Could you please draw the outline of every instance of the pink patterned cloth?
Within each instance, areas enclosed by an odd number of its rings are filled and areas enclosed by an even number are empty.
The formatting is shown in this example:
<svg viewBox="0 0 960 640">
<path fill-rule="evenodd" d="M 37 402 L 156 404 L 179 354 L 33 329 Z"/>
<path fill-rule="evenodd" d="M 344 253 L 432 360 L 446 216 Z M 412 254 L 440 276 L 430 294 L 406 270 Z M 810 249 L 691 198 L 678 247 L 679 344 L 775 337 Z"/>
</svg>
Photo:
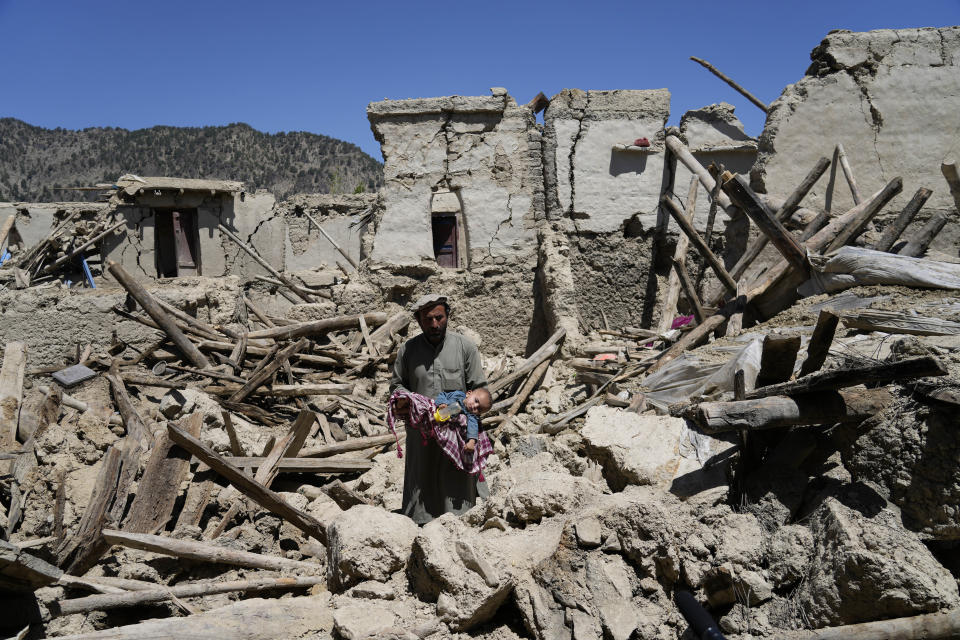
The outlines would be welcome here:
<svg viewBox="0 0 960 640">
<path fill-rule="evenodd" d="M 425 446 L 430 439 L 434 439 L 455 466 L 471 475 L 479 474 L 481 482 L 483 479 L 482 470 L 493 447 L 489 437 L 485 431 L 481 430 L 472 456 L 463 454 L 466 441 L 466 416 L 462 413 L 452 417 L 447 421 L 438 423 L 435 419 L 436 404 L 431 398 L 399 389 L 393 393 L 388 401 L 387 419 L 388 427 L 396 439 L 398 457 L 403 457 L 400 443 L 395 428 L 395 404 L 401 398 L 408 399 L 409 415 L 407 421 L 408 427 L 419 431 Z"/>
</svg>

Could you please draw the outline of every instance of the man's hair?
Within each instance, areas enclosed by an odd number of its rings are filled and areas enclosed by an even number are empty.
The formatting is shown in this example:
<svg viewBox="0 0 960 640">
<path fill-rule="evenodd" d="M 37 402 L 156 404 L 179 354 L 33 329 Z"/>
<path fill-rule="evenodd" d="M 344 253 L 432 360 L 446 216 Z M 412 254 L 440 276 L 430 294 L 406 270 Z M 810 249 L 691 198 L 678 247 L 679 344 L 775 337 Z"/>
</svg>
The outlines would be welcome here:
<svg viewBox="0 0 960 640">
<path fill-rule="evenodd" d="M 484 413 L 490 410 L 492 406 L 492 395 L 486 387 L 479 387 L 473 390 L 473 392 L 478 395 L 478 400 L 481 404 L 479 413 Z"/>
</svg>

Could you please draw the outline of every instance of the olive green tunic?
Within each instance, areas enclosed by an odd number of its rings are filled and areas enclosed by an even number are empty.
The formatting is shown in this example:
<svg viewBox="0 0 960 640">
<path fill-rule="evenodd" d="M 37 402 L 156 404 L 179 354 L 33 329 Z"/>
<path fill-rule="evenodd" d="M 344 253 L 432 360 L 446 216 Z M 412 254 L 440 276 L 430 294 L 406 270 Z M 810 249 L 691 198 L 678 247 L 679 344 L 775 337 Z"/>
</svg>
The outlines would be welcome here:
<svg viewBox="0 0 960 640">
<path fill-rule="evenodd" d="M 475 505 L 477 495 L 487 496 L 486 484 L 459 469 L 446 457 L 437 443 L 431 440 L 424 446 L 420 432 L 414 429 L 407 429 L 405 443 L 405 465 L 402 512 L 419 524 L 424 524 L 447 512 L 461 514 Z M 435 399 L 442 391 L 466 391 L 487 385 L 481 365 L 479 351 L 473 342 L 461 335 L 448 330 L 441 345 L 434 346 L 421 334 L 405 342 L 399 349 L 390 383 L 390 391 L 400 388 Z"/>
</svg>

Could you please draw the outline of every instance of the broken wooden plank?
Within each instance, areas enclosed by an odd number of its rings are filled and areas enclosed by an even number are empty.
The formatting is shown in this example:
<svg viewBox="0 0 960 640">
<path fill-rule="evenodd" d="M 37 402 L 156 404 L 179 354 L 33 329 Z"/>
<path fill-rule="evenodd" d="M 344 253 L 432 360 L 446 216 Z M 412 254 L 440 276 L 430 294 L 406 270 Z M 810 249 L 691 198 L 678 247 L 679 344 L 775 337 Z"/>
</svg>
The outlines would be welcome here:
<svg viewBox="0 0 960 640">
<path fill-rule="evenodd" d="M 314 321 L 303 322 L 255 331 L 247 333 L 249 339 L 259 339 L 268 338 L 277 340 L 298 338 L 306 336 L 317 337 L 333 331 L 347 329 L 359 329 L 358 315 L 346 315 Z M 380 325 L 387 321 L 387 314 L 382 312 L 372 312 L 363 315 L 365 321 L 368 325 Z"/>
<path fill-rule="evenodd" d="M 118 445 L 112 445 L 106 451 L 101 461 L 101 466 L 76 533 L 71 538 L 65 539 L 58 549 L 58 563 L 61 567 L 69 565 L 87 554 L 87 550 L 100 541 L 100 532 L 106 522 L 109 509 L 117 494 L 117 486 L 121 471 L 121 453 Z"/>
<path fill-rule="evenodd" d="M 211 366 L 209 362 L 192 341 L 190 341 L 173 320 L 139 282 L 135 280 L 117 263 L 113 261 L 106 261 L 107 268 L 114 277 L 131 295 L 192 363 L 202 369 L 207 369 Z"/>
<path fill-rule="evenodd" d="M 946 366 L 937 358 L 932 356 L 921 356 L 888 363 L 882 362 L 870 365 L 859 365 L 855 367 L 834 369 L 811 374 L 795 381 L 761 387 L 746 394 L 746 400 L 776 395 L 795 395 L 844 388 L 869 383 L 889 383 L 931 376 L 942 376 L 948 373 Z"/>
<path fill-rule="evenodd" d="M 829 425 L 840 423 L 860 422 L 877 414 L 892 402 L 892 396 L 887 389 L 866 389 L 821 392 L 794 397 L 773 396 L 741 401 L 700 403 L 691 409 L 690 416 L 705 433 L 712 434 L 743 430 L 758 430 L 798 426 Z"/>
<path fill-rule="evenodd" d="M 138 484 L 137 490 L 122 527 L 124 531 L 135 533 L 154 533 L 164 528 L 171 516 L 181 483 L 189 470 L 190 458 L 181 448 L 175 447 L 167 434 L 162 434 L 152 451 Z M 193 436 L 199 438 L 204 416 L 201 412 L 196 412 L 181 420 L 184 429 Z"/>
<path fill-rule="evenodd" d="M 960 335 L 960 323 L 933 317 L 927 317 L 910 313 L 868 309 L 857 312 L 852 312 L 843 316 L 844 325 L 850 328 L 871 331 L 880 331 L 888 333 L 932 336 L 943 335 Z"/>
<path fill-rule="evenodd" d="M 19 547 L 4 540 L 0 540 L 0 590 L 29 593 L 41 587 L 57 582 L 63 574 L 62 570 L 24 551 Z"/>
<path fill-rule="evenodd" d="M 725 336 L 728 337 L 735 337 L 741 333 L 743 329 L 743 317 L 746 306 L 746 285 L 742 282 L 738 282 L 738 294 L 735 300 L 735 307 L 728 321 Z"/>
<path fill-rule="evenodd" d="M 57 259 L 42 270 L 41 274 L 47 274 L 51 273 L 64 264 L 72 260 L 89 247 L 99 241 L 113 233 L 122 226 L 127 224 L 126 220 L 121 220 L 107 229 L 86 241 L 74 249 L 69 253 Z"/>
<path fill-rule="evenodd" d="M 512 384 L 534 369 L 542 362 L 552 357 L 557 352 L 560 344 L 566 335 L 566 329 L 559 329 L 542 345 L 532 354 L 513 372 L 496 380 L 488 382 L 488 391 L 492 394 Z"/>
<path fill-rule="evenodd" d="M 709 172 L 693 155 L 682 141 L 676 135 L 667 135 L 665 139 L 665 145 L 686 168 L 699 178 L 701 184 L 708 193 L 714 193 L 716 186 L 716 182 Z M 721 191 L 718 195 L 717 199 L 721 207 L 732 217 L 736 210 L 728 197 Z"/>
<path fill-rule="evenodd" d="M 226 479 L 236 488 L 263 508 L 285 520 L 302 531 L 318 540 L 322 540 L 325 535 L 325 531 L 320 523 L 311 516 L 294 508 L 280 496 L 262 485 L 207 447 L 197 439 L 168 422 L 168 432 L 173 440 Z"/>
<path fill-rule="evenodd" d="M 693 311 L 697 323 L 702 323 L 706 317 L 706 313 L 696 291 L 694 284 L 687 271 L 685 264 L 674 259 L 673 264 L 674 270 Z"/>
<path fill-rule="evenodd" d="M 807 349 L 807 356 L 801 366 L 798 377 L 802 377 L 821 369 L 826 359 L 833 341 L 839 318 L 834 312 L 825 309 L 821 310 Z"/>
<path fill-rule="evenodd" d="M 770 335 L 764 337 L 760 367 L 756 382 L 757 387 L 786 382 L 792 376 L 797 356 L 801 343 L 801 337 L 797 335 Z"/>
<path fill-rule="evenodd" d="M 395 439 L 392 434 L 385 434 L 374 436 L 348 439 L 335 443 L 303 450 L 300 454 L 300 458 L 320 458 L 382 446 L 394 443 Z M 404 429 L 397 429 L 398 436 L 404 435 Z M 332 428 L 333 424 L 328 425 Z"/>
<path fill-rule="evenodd" d="M 63 600 L 50 608 L 62 615 L 107 610 L 117 608 L 138 606 L 170 600 L 172 596 L 181 597 L 192 597 L 241 591 L 254 592 L 283 589 L 304 588 L 325 583 L 326 577 L 315 576 L 309 577 L 256 578 L 251 579 L 221 582 L 217 580 L 204 581 L 190 584 L 181 584 L 170 587 L 164 587 L 150 591 L 133 591 L 122 594 L 101 594 L 73 599 Z"/>
<path fill-rule="evenodd" d="M 134 407 L 120 376 L 116 361 L 113 361 L 110 372 L 103 375 L 110 383 L 115 403 L 127 434 L 136 440 L 142 447 L 147 448 L 152 444 L 153 437 L 152 433 L 146 425 Z"/>
<path fill-rule="evenodd" d="M 690 240 L 693 245 L 701 254 L 719 278 L 731 295 L 736 295 L 736 282 L 726 270 L 723 264 L 709 248 L 692 225 L 686 218 L 683 212 L 670 197 L 664 195 L 661 199 L 661 203 L 666 207 L 671 215 Z"/>
<path fill-rule="evenodd" d="M 293 570 L 304 572 L 315 572 L 322 569 L 321 565 L 276 556 L 266 555 L 228 548 L 209 543 L 147 534 L 105 529 L 102 534 L 108 543 L 193 561 L 209 563 L 214 563 L 276 571 Z"/>
<path fill-rule="evenodd" d="M 929 246 L 946 224 L 949 218 L 946 214 L 941 212 L 934 215 L 927 223 L 897 254 L 912 257 L 923 257 Z"/>
<path fill-rule="evenodd" d="M 921 187 L 893 222 L 885 228 L 881 237 L 872 248 L 878 251 L 889 251 L 922 207 L 932 194 L 932 190 Z"/>
<path fill-rule="evenodd" d="M 187 526 L 194 526 L 199 527 L 206 508 L 210 501 L 216 475 L 207 465 L 201 463 L 194 473 L 192 481 L 187 490 L 185 500 L 177 519 L 175 529 L 181 529 Z"/>
</svg>

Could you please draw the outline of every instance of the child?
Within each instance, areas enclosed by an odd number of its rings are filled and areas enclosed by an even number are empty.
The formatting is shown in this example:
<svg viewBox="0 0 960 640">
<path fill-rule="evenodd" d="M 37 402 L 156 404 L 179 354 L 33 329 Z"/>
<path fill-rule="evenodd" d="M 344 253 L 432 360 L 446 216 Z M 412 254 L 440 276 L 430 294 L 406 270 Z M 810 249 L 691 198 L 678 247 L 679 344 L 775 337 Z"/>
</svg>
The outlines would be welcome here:
<svg viewBox="0 0 960 640">
<path fill-rule="evenodd" d="M 482 387 L 464 393 L 460 391 L 442 392 L 436 399 L 438 410 L 454 402 L 459 403 L 466 417 L 467 433 L 463 453 L 465 457 L 472 458 L 479 435 L 479 423 L 478 416 L 490 410 L 492 403 L 492 396 L 486 388 Z"/>
</svg>

